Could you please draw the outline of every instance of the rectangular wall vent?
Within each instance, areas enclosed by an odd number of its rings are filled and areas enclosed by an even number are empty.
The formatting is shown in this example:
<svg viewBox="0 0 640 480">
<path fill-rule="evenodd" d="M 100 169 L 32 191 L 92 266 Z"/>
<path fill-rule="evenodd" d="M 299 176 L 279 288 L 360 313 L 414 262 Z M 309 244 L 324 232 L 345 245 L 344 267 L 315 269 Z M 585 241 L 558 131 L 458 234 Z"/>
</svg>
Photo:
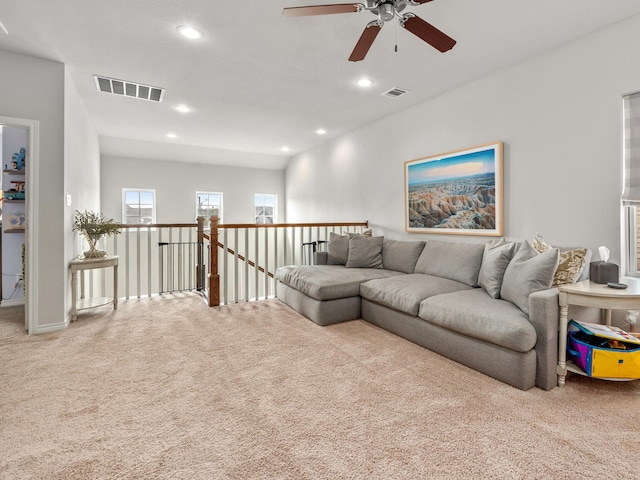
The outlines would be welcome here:
<svg viewBox="0 0 640 480">
<path fill-rule="evenodd" d="M 409 93 L 408 91 L 400 88 L 395 87 L 383 93 L 380 95 L 392 98 L 397 98 L 406 94 Z"/>
<path fill-rule="evenodd" d="M 94 75 L 97 90 L 104 93 L 119 95 L 145 100 L 157 102 L 161 102 L 164 94 L 164 89 L 132 82 Z"/>
</svg>

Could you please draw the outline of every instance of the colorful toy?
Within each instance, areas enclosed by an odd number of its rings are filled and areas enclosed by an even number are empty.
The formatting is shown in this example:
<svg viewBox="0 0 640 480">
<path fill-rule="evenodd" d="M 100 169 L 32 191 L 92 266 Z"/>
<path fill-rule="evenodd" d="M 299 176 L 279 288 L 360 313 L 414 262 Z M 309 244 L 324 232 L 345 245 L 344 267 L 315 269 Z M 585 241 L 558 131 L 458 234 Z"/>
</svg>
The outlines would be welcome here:
<svg viewBox="0 0 640 480">
<path fill-rule="evenodd" d="M 11 170 L 18 170 L 16 171 L 22 170 L 25 166 L 26 149 L 23 146 L 20 150 L 12 155 Z"/>
</svg>

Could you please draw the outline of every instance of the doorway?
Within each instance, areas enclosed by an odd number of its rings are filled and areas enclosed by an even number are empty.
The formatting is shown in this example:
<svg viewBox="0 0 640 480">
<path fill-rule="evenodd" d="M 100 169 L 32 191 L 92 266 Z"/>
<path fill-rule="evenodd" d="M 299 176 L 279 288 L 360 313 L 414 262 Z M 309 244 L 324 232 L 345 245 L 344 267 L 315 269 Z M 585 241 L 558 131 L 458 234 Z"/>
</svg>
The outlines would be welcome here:
<svg viewBox="0 0 640 480">
<path fill-rule="evenodd" d="M 24 320 L 27 333 L 36 333 L 33 316 L 36 295 L 28 295 L 34 290 L 37 267 L 37 250 L 35 228 L 37 224 L 36 200 L 39 151 L 39 121 L 0 116 L 0 127 L 2 131 L 2 196 L 1 208 L 2 212 L 2 300 L 1 308 L 10 307 L 13 312 L 20 311 L 20 306 L 24 307 Z"/>
</svg>

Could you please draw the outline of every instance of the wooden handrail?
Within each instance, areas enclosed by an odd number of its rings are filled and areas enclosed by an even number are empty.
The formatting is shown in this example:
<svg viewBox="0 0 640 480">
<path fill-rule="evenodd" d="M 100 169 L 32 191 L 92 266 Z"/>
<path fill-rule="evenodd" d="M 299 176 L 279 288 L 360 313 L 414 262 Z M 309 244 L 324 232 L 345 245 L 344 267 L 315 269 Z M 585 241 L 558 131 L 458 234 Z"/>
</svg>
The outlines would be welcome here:
<svg viewBox="0 0 640 480">
<path fill-rule="evenodd" d="M 118 224 L 118 227 L 121 229 L 156 228 L 189 228 L 187 227 L 197 228 L 197 223 L 168 223 L 166 224 Z"/>
<path fill-rule="evenodd" d="M 301 227 L 350 227 L 354 226 L 359 227 L 368 227 L 368 220 L 363 222 L 352 222 L 330 223 L 290 223 L 268 224 L 218 224 L 218 228 L 245 228 L 249 229 L 272 228 Z"/>
<path fill-rule="evenodd" d="M 274 274 L 271 272 L 265 272 L 264 268 L 260 266 L 256 266 L 255 262 L 245 259 L 247 258 L 240 254 L 238 254 L 237 257 L 239 260 L 248 262 L 249 266 L 256 268 L 262 273 L 267 273 L 267 274 L 270 278 L 274 278 Z M 227 246 L 225 250 L 225 245 L 219 242 L 218 243 L 218 247 L 224 250 L 228 253 L 235 256 L 235 251 Z"/>
<path fill-rule="evenodd" d="M 361 227 L 368 227 L 368 221 L 362 222 L 340 222 L 336 223 L 332 222 L 308 223 L 288 223 L 266 224 L 223 224 L 218 223 L 218 229 L 225 228 L 245 228 L 249 229 L 270 228 L 301 227 L 350 227 L 354 226 Z M 173 223 L 151 224 L 118 224 L 119 228 L 124 229 L 151 228 L 186 228 L 190 227 L 197 228 L 198 222 L 194 223 Z"/>
</svg>

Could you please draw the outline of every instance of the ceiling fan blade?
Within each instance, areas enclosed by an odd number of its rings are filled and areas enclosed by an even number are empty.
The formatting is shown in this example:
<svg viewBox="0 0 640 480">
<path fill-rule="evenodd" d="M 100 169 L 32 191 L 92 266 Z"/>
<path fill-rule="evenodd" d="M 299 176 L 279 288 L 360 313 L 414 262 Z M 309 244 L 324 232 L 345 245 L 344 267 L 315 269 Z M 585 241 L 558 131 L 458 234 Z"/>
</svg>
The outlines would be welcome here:
<svg viewBox="0 0 640 480">
<path fill-rule="evenodd" d="M 283 9 L 283 14 L 288 17 L 308 16 L 317 15 L 349 13 L 357 13 L 363 10 L 364 6 L 361 4 L 353 3 L 355 4 L 341 4 L 319 5 L 311 6 L 291 7 Z"/>
<path fill-rule="evenodd" d="M 382 22 L 375 20 L 377 21 L 370 22 L 366 27 L 356 45 L 348 61 L 357 62 L 363 60 L 366 56 L 369 50 L 382 27 Z"/>
<path fill-rule="evenodd" d="M 427 22 L 413 14 L 405 14 L 402 18 L 401 25 L 415 35 L 441 52 L 445 52 L 453 48 L 457 41 L 455 40 Z"/>
<path fill-rule="evenodd" d="M 433 1 L 434 0 L 409 0 L 409 3 L 412 4 L 416 4 L 418 5 L 426 3 Z"/>
</svg>

